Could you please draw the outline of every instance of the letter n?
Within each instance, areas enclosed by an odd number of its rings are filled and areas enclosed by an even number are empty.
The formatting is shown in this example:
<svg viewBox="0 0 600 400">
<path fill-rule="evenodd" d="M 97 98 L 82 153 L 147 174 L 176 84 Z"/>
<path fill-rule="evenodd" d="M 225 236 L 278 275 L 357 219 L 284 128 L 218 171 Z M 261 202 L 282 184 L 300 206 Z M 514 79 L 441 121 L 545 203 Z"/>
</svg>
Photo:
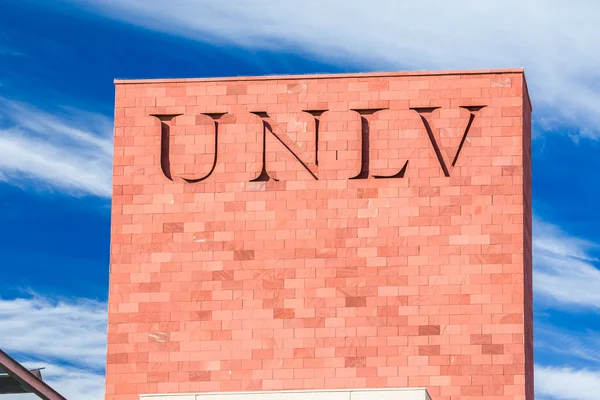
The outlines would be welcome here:
<svg viewBox="0 0 600 400">
<path fill-rule="evenodd" d="M 276 181 L 279 180 L 270 176 L 267 170 L 266 156 L 267 150 L 267 131 L 269 131 L 287 150 L 313 178 L 318 181 L 317 153 L 315 156 L 315 163 L 304 160 L 299 156 L 306 152 L 295 144 L 279 127 L 266 112 L 259 111 L 251 113 L 260 117 L 263 121 L 262 150 L 262 167 L 261 171 L 257 177 L 251 180 L 251 182 L 262 181 L 268 181 L 272 179 Z M 313 116 L 315 123 L 315 139 L 318 146 L 318 132 L 319 122 L 318 117 L 326 110 L 320 110 L 316 111 L 305 111 Z M 318 148 L 317 146 L 314 151 L 317 152 Z"/>
</svg>

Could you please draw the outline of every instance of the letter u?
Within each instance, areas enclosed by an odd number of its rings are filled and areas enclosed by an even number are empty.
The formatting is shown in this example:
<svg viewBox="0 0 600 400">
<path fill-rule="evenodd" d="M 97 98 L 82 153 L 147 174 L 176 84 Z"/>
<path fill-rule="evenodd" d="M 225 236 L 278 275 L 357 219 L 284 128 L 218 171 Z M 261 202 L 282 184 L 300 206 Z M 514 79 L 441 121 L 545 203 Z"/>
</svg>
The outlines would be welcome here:
<svg viewBox="0 0 600 400">
<path fill-rule="evenodd" d="M 151 115 L 158 118 L 161 123 L 161 168 L 163 173 L 169 180 L 173 181 L 173 179 L 170 168 L 170 126 L 169 122 L 174 118 L 182 114 L 171 114 L 167 115 Z M 212 118 L 214 126 L 214 156 L 212 165 L 210 171 L 203 177 L 191 179 L 182 177 L 180 178 L 189 183 L 195 183 L 203 181 L 212 175 L 216 167 L 218 156 L 218 132 L 219 124 L 218 120 L 227 113 L 204 113 L 202 114 Z"/>
</svg>

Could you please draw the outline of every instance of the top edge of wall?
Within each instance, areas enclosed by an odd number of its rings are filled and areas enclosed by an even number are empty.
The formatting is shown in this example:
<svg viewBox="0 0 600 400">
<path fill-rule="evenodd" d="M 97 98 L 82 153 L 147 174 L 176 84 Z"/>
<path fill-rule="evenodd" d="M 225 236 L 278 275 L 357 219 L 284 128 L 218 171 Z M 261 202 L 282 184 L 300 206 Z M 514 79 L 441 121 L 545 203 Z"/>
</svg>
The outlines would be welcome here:
<svg viewBox="0 0 600 400">
<path fill-rule="evenodd" d="M 197 78 L 172 78 L 150 79 L 115 79 L 114 83 L 119 85 L 126 84 L 161 83 L 173 83 L 239 81 L 254 81 L 312 79 L 335 79 L 342 78 L 397 77 L 424 76 L 461 75 L 505 74 L 513 74 L 517 73 L 524 74 L 524 68 L 517 68 L 513 69 L 466 70 L 436 71 L 387 72 L 350 73 L 330 74 L 314 74 L 280 75 L 248 76 L 215 77 Z"/>
</svg>

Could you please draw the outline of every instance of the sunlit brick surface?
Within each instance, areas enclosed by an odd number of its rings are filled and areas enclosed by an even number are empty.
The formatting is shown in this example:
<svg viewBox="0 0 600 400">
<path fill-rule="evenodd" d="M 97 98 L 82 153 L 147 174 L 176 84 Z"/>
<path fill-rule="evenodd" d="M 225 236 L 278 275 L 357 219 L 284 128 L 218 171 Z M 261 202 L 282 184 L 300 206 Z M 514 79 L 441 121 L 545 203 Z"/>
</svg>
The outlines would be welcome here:
<svg viewBox="0 0 600 400">
<path fill-rule="evenodd" d="M 135 400 L 139 394 L 226 391 L 411 387 L 426 387 L 434 400 L 475 399 L 533 400 L 531 286 L 531 218 L 530 105 L 522 70 L 505 71 L 250 78 L 212 80 L 120 81 L 116 85 L 114 185 L 106 400 Z M 218 130 L 215 162 L 215 126 Z"/>
</svg>

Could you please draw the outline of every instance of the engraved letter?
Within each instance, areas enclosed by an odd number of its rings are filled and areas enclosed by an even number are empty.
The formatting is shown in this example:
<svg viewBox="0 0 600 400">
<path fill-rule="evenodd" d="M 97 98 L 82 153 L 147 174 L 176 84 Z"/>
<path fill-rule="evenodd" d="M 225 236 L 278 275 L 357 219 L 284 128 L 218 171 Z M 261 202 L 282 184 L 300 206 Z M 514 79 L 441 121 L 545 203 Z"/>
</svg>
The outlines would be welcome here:
<svg viewBox="0 0 600 400">
<path fill-rule="evenodd" d="M 157 117 L 161 123 L 161 168 L 163 173 L 169 180 L 174 181 L 170 170 L 170 122 L 176 117 L 183 114 L 168 114 L 166 115 L 152 114 L 152 116 Z M 180 178 L 189 183 L 196 183 L 207 179 L 214 171 L 216 166 L 218 153 L 218 120 L 227 113 L 204 113 L 202 114 L 212 118 L 213 120 L 215 132 L 215 144 L 213 164 L 210 171 L 203 177 L 194 179 Z"/>
<path fill-rule="evenodd" d="M 460 106 L 470 112 L 469 120 L 462 136 L 460 143 L 452 160 L 451 165 L 447 152 L 445 148 L 443 153 L 440 147 L 440 142 L 434 133 L 426 117 L 431 115 L 433 111 L 440 107 L 420 108 L 410 108 L 418 113 L 423 123 L 445 176 L 450 178 L 450 173 L 449 166 L 454 167 L 458 159 L 461 150 L 467 137 L 469 131 L 478 111 L 486 106 Z"/>
<path fill-rule="evenodd" d="M 305 162 L 295 153 L 303 153 L 303 150 L 297 147 L 289 137 L 278 129 L 276 124 L 266 112 L 250 112 L 262 118 L 263 124 L 263 141 L 262 164 L 262 168 L 260 174 L 255 178 L 251 180 L 251 182 L 262 181 L 268 181 L 271 179 L 277 181 L 277 179 L 270 177 L 267 171 L 266 164 L 266 133 L 268 129 L 273 135 L 296 159 L 311 175 L 316 180 L 318 180 L 317 174 L 318 170 L 316 163 Z M 312 114 L 315 119 L 317 146 L 315 151 L 318 151 L 318 117 L 325 111 L 305 111 Z M 292 150 L 292 147 L 296 147 L 296 152 Z M 316 155 L 314 160 L 317 160 Z"/>
<path fill-rule="evenodd" d="M 312 115 L 315 121 L 315 165 L 319 166 L 318 165 L 318 160 L 319 138 L 319 134 L 320 118 L 323 113 L 327 111 L 328 110 L 302 110 Z"/>
<path fill-rule="evenodd" d="M 349 179 L 366 179 L 369 177 L 370 159 L 370 131 L 369 120 L 366 116 L 375 114 L 377 112 L 386 109 L 382 108 L 376 109 L 351 109 L 361 115 L 361 169 L 359 174 Z M 408 159 L 401 170 L 395 174 L 388 176 L 376 175 L 372 176 L 377 179 L 388 178 L 403 178 L 408 165 Z"/>
</svg>

